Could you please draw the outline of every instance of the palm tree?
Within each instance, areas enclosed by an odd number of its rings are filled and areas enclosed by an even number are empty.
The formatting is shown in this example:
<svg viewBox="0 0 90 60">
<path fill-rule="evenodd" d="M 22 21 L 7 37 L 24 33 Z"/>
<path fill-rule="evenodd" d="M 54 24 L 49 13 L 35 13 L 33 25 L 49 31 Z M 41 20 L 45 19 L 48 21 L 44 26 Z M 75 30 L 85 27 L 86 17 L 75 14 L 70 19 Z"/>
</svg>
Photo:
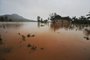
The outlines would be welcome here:
<svg viewBox="0 0 90 60">
<path fill-rule="evenodd" d="M 90 12 L 86 15 L 88 20 L 90 20 Z"/>
</svg>

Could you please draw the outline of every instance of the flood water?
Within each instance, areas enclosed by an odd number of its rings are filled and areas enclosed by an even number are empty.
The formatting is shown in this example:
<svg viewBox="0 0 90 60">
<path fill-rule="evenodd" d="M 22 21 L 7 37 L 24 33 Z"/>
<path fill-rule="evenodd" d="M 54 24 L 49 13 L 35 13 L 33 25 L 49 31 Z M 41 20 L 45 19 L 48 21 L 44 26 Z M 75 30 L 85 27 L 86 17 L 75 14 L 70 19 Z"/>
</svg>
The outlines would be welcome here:
<svg viewBox="0 0 90 60">
<path fill-rule="evenodd" d="M 90 60 L 90 25 L 78 24 L 71 24 L 69 23 L 70 24 L 59 23 L 53 24 L 55 23 L 49 23 L 43 24 L 45 23 L 29 22 L 0 22 L 0 60 Z"/>
</svg>

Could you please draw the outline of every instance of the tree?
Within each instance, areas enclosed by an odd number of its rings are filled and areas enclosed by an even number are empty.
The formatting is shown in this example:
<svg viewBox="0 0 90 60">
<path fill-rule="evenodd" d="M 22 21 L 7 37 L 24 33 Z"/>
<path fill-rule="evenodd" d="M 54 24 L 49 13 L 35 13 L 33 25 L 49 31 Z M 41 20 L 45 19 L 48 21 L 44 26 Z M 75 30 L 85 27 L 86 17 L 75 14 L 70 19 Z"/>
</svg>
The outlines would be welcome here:
<svg viewBox="0 0 90 60">
<path fill-rule="evenodd" d="M 51 13 L 53 14 L 50 14 L 50 20 L 53 21 L 58 20 L 62 17 L 61 16 L 55 13 Z"/>
<path fill-rule="evenodd" d="M 90 20 L 90 12 L 86 15 L 88 20 Z"/>
<path fill-rule="evenodd" d="M 40 22 L 40 16 L 37 16 L 37 21 Z"/>
<path fill-rule="evenodd" d="M 52 13 L 48 16 L 50 16 L 50 20 L 53 20 L 54 18 L 57 14 L 56 13 Z"/>
<path fill-rule="evenodd" d="M 75 21 L 79 19 L 75 16 L 73 17 L 72 18 L 73 21 Z"/>
<path fill-rule="evenodd" d="M 78 19 L 81 20 L 86 20 L 88 19 L 84 16 L 82 16 Z"/>
<path fill-rule="evenodd" d="M 40 22 L 43 22 L 43 19 L 41 18 Z"/>
</svg>

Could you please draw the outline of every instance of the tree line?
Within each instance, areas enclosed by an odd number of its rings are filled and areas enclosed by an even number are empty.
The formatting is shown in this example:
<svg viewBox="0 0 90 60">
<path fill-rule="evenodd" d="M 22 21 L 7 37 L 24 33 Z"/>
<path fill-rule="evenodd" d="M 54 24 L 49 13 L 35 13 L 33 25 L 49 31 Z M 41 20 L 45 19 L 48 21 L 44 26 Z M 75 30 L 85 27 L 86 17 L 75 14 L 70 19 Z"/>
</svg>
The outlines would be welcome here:
<svg viewBox="0 0 90 60">
<path fill-rule="evenodd" d="M 68 16 L 67 17 L 63 17 L 56 13 L 54 13 L 50 14 L 48 18 L 45 20 L 44 20 L 39 16 L 37 16 L 37 21 L 40 22 L 48 22 L 49 20 L 53 22 L 53 21 L 60 20 L 67 20 L 72 22 L 73 23 L 86 24 L 90 24 L 90 12 L 84 16 L 81 16 L 77 18 L 76 16 L 72 17 L 72 18 Z"/>
</svg>

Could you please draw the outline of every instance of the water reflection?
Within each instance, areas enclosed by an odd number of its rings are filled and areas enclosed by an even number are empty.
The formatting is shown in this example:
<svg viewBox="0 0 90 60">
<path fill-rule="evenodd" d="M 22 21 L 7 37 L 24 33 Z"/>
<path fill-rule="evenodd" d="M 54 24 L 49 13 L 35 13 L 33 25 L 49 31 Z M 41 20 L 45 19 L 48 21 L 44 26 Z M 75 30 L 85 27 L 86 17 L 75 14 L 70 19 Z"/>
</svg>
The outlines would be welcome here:
<svg viewBox="0 0 90 60">
<path fill-rule="evenodd" d="M 90 27 L 90 25 L 88 24 L 73 24 L 69 22 L 65 22 L 59 21 L 61 22 L 48 23 L 44 23 L 38 22 L 37 24 L 38 28 L 46 26 L 51 27 L 49 28 L 55 31 L 60 29 L 71 30 L 82 30 L 86 28 Z M 6 29 L 4 28 L 19 28 L 25 25 L 23 24 L 25 23 L 21 23 L 15 22 L 17 23 L 0 23 L 0 28 Z M 35 21 L 35 23 L 36 23 L 36 22 Z M 31 23 L 30 22 L 30 24 L 31 24 Z"/>
<path fill-rule="evenodd" d="M 18 28 L 22 26 L 23 24 L 24 23 L 13 22 L 15 23 L 9 22 L 2 22 L 4 23 L 0 23 L 0 28 L 6 29 L 7 28 Z"/>
<path fill-rule="evenodd" d="M 56 23 L 51 23 L 50 26 L 51 29 L 55 31 L 60 29 L 71 30 L 77 30 L 75 31 L 80 30 L 82 31 L 85 27 L 86 28 L 90 27 L 90 25 L 86 24 L 74 24 L 67 22 L 68 23 L 58 22 L 54 22 Z"/>
<path fill-rule="evenodd" d="M 85 37 L 83 37 L 87 40 L 90 40 L 90 29 L 84 29 L 84 31 Z"/>
<path fill-rule="evenodd" d="M 84 31 L 86 36 L 89 36 L 90 34 L 90 29 L 85 29 Z"/>
<path fill-rule="evenodd" d="M 69 22 L 65 23 L 61 22 L 55 22 L 50 24 L 50 28 L 55 31 L 62 28 L 67 29 L 65 30 L 69 29 L 71 24 Z"/>
<path fill-rule="evenodd" d="M 5 55 L 11 52 L 12 48 L 6 47 L 0 47 L 0 60 L 8 60 L 6 59 L 5 59 Z"/>
<path fill-rule="evenodd" d="M 33 22 L 32 24 L 32 22 L 26 23 L 2 23 L 0 24 L 0 59 L 11 60 L 88 60 L 90 55 L 90 41 L 86 41 L 89 40 L 90 40 L 90 25 L 84 24 L 73 24 L 68 22 L 64 22 L 60 21 L 62 22 L 48 23 Z M 8 33 L 4 33 L 4 31 L 1 31 L 1 30 L 5 30 L 9 31 Z M 59 34 L 55 33 L 58 31 L 61 33 Z M 50 31 L 52 30 L 56 32 L 54 32 Z M 40 28 L 41 27 L 43 28 Z"/>
<path fill-rule="evenodd" d="M 64 22 L 60 21 L 58 22 L 47 23 L 43 23 L 39 22 L 37 24 L 38 28 L 46 26 L 50 27 L 51 30 L 56 31 L 60 29 L 70 30 L 83 31 L 83 29 L 88 28 L 90 27 L 90 24 L 74 24 L 70 22 L 66 22 L 62 21 Z"/>
<path fill-rule="evenodd" d="M 50 26 L 49 25 L 49 22 L 45 23 L 39 22 L 37 24 L 38 28 L 43 27 L 46 25 Z"/>
</svg>

